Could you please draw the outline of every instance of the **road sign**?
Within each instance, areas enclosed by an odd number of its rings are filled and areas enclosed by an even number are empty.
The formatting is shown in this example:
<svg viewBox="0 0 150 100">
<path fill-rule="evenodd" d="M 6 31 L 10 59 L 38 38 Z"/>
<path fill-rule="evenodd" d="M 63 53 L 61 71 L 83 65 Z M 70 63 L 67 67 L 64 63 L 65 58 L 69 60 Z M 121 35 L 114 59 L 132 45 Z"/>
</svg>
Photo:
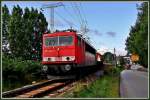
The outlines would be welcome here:
<svg viewBox="0 0 150 100">
<path fill-rule="evenodd" d="M 139 61 L 139 55 L 135 54 L 132 54 L 131 57 L 131 61 Z"/>
</svg>

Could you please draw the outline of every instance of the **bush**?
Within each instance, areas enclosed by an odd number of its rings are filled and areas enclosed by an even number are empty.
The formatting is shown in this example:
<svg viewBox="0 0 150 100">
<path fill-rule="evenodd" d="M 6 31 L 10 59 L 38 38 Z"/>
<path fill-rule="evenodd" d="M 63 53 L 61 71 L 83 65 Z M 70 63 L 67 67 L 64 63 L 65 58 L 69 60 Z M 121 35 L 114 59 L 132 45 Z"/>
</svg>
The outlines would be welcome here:
<svg viewBox="0 0 150 100">
<path fill-rule="evenodd" d="M 41 65 L 40 62 L 32 61 L 31 60 L 23 61 L 19 58 L 17 59 L 12 59 L 7 57 L 3 57 L 2 60 L 2 67 L 3 79 L 5 80 L 10 79 L 14 79 L 19 80 L 17 79 L 22 80 L 22 79 L 26 80 L 30 80 L 26 78 L 28 77 L 26 76 L 33 76 L 35 72 L 36 73 L 39 73 L 41 69 Z"/>
<path fill-rule="evenodd" d="M 119 75 L 120 73 L 123 69 L 122 67 L 118 66 L 113 68 L 112 67 L 112 71 L 111 69 L 113 75 Z"/>
</svg>

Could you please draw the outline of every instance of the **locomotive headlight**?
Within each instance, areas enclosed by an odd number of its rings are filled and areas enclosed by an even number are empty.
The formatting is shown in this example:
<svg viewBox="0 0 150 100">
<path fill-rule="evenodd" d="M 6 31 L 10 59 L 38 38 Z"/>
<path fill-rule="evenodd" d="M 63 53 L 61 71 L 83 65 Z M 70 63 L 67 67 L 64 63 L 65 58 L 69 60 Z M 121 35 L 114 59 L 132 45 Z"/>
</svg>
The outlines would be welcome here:
<svg viewBox="0 0 150 100">
<path fill-rule="evenodd" d="M 66 57 L 66 60 L 69 61 L 70 59 L 70 57 Z"/>
<path fill-rule="evenodd" d="M 48 61 L 51 61 L 51 58 L 48 58 Z"/>
<path fill-rule="evenodd" d="M 56 57 L 43 57 L 43 61 L 47 61 L 51 62 L 52 61 L 56 61 Z"/>
<path fill-rule="evenodd" d="M 68 57 L 63 57 L 63 61 L 74 61 L 75 60 L 75 56 L 66 56 Z"/>
</svg>

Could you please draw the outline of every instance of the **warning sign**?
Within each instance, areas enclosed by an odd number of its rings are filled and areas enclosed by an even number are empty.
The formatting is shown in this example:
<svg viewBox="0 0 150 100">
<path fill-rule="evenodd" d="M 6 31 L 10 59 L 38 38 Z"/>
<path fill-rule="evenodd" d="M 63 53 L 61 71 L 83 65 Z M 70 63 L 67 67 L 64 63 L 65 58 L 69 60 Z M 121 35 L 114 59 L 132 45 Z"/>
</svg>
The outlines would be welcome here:
<svg viewBox="0 0 150 100">
<path fill-rule="evenodd" d="M 139 61 L 139 55 L 135 54 L 132 54 L 131 57 L 131 61 Z"/>
</svg>

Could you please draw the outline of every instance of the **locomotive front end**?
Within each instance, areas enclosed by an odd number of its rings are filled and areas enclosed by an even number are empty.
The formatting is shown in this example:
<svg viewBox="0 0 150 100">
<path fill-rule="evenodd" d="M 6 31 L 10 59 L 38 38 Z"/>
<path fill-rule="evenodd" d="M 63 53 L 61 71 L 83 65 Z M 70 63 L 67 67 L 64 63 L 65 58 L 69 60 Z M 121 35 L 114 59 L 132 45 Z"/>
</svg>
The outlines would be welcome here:
<svg viewBox="0 0 150 100">
<path fill-rule="evenodd" d="M 71 71 L 73 67 L 73 65 L 75 61 L 75 40 L 74 36 L 75 37 L 73 32 L 56 32 L 58 33 L 48 34 L 44 34 L 43 37 L 43 42 L 42 53 L 42 57 L 43 71 L 50 73 L 65 73 Z"/>
</svg>

